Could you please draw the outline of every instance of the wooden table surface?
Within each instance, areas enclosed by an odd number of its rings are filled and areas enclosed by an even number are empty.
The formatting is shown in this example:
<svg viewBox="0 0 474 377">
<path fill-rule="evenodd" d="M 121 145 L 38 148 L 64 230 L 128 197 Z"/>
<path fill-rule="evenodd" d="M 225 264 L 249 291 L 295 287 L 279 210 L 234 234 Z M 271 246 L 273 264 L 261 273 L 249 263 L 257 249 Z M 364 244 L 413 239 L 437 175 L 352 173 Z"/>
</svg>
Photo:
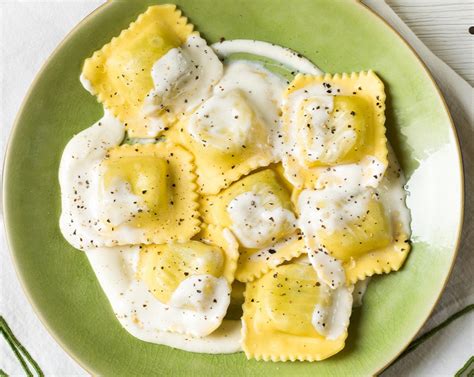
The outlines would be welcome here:
<svg viewBox="0 0 474 377">
<path fill-rule="evenodd" d="M 385 0 L 400 17 L 427 46 L 436 55 L 449 65 L 474 87 L 474 0 Z"/>
</svg>

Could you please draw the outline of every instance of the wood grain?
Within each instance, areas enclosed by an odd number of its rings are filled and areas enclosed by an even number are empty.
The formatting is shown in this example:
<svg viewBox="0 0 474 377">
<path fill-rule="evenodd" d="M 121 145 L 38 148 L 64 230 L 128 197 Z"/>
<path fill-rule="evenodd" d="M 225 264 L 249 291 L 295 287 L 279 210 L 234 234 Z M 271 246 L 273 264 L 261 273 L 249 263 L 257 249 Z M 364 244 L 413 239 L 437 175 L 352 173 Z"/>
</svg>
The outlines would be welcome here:
<svg viewBox="0 0 474 377">
<path fill-rule="evenodd" d="M 474 85 L 474 35 L 469 33 L 469 27 L 474 25 L 474 0 L 385 0 L 400 17 L 425 44 L 436 55 L 449 65 L 472 85 Z"/>
</svg>

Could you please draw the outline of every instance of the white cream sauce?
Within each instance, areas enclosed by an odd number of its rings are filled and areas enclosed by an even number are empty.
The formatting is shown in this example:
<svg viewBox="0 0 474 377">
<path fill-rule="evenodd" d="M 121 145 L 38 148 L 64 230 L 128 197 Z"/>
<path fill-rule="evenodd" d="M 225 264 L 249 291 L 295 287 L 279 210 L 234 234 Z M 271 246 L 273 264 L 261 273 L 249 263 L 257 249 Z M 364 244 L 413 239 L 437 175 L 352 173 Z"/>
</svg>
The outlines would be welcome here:
<svg viewBox="0 0 474 377">
<path fill-rule="evenodd" d="M 108 149 L 120 144 L 124 137 L 125 129 L 123 125 L 109 113 L 105 111 L 103 118 L 93 125 L 72 138 L 67 145 L 62 156 L 59 171 L 59 180 L 61 189 L 62 211 L 60 219 L 60 227 L 63 234 L 70 244 L 79 249 L 83 250 L 95 247 L 103 246 L 109 242 L 103 232 L 106 225 L 100 221 L 101 211 L 99 206 L 100 186 L 100 164 L 104 158 Z M 131 241 L 127 231 L 123 230 L 124 241 Z"/>
<path fill-rule="evenodd" d="M 317 75 L 323 73 L 312 62 L 305 58 L 300 54 L 290 49 L 266 42 L 254 40 L 229 40 L 215 43 L 211 46 L 218 56 L 225 58 L 230 55 L 238 53 L 246 53 L 264 57 L 271 59 L 284 65 L 293 70 L 298 72 Z"/>
<path fill-rule="evenodd" d="M 80 81 L 85 90 L 87 90 L 90 94 L 95 95 L 93 87 L 90 81 L 81 73 L 80 77 Z"/>
<path fill-rule="evenodd" d="M 213 96 L 196 110 L 189 119 L 188 128 L 189 134 L 196 140 L 205 146 L 209 145 L 224 152 L 229 151 L 238 150 L 241 146 L 246 144 L 248 136 L 251 130 L 255 115 L 253 111 L 241 90 L 236 89 L 225 93 Z"/>
<path fill-rule="evenodd" d="M 383 178 L 375 190 L 387 213 L 392 219 L 392 220 L 400 223 L 402 227 L 402 231 L 410 238 L 411 232 L 410 226 L 411 220 L 410 212 L 406 204 L 407 199 L 407 191 L 405 190 L 406 180 L 405 176 L 398 162 L 390 143 L 387 143 L 388 149 L 388 157 L 389 165 Z"/>
<path fill-rule="evenodd" d="M 265 139 L 258 141 L 258 148 L 272 148 L 277 142 L 280 131 L 280 119 L 279 115 L 281 104 L 282 94 L 286 86 L 286 81 L 278 75 L 272 73 L 256 62 L 237 60 L 225 64 L 223 77 L 214 88 L 212 96 L 191 116 L 187 131 L 198 141 L 205 145 L 209 144 L 220 149 L 229 150 L 242 147 L 252 136 L 252 127 L 264 127 L 264 132 L 269 136 Z M 254 138 L 253 143 L 257 142 Z"/>
<path fill-rule="evenodd" d="M 321 174 L 316 183 L 316 189 L 306 189 L 302 191 L 298 198 L 298 208 L 300 212 L 299 221 L 299 225 L 305 235 L 309 240 L 309 246 L 313 247 L 320 246 L 316 243 L 317 233 L 320 231 L 331 233 L 338 230 L 342 230 L 349 223 L 355 220 L 364 214 L 367 209 L 369 201 L 375 198 L 375 193 L 372 187 L 374 177 L 368 177 L 362 164 L 349 164 L 347 165 L 341 165 L 329 168 Z"/>
<path fill-rule="evenodd" d="M 352 296 L 353 286 L 348 287 L 340 286 L 339 288 L 331 290 L 325 294 L 329 295 L 330 305 L 326 305 L 316 304 L 312 317 L 312 323 L 317 332 L 330 340 L 334 340 L 341 336 L 347 330 L 352 310 L 353 297 Z"/>
<path fill-rule="evenodd" d="M 199 35 L 192 34 L 182 46 L 170 50 L 154 64 L 151 74 L 155 87 L 146 98 L 142 112 L 145 116 L 149 116 L 152 122 L 148 129 L 149 137 L 155 137 L 176 118 L 188 114 L 210 97 L 213 88 L 223 75 L 223 66 L 216 54 Z"/>
<path fill-rule="evenodd" d="M 311 247 L 307 246 L 306 249 L 308 257 L 318 276 L 319 280 L 323 282 L 333 289 L 343 286 L 345 282 L 345 273 L 341 261 L 331 256 L 329 251 L 320 246 L 316 247 Z"/>
<path fill-rule="evenodd" d="M 134 336 L 145 341 L 163 344 L 193 352 L 222 353 L 236 352 L 240 350 L 240 321 L 224 320 L 222 324 L 217 331 L 211 332 L 220 325 L 230 301 L 230 288 L 224 278 L 208 278 L 204 276 L 193 276 L 183 281 L 174 293 L 170 301 L 170 305 L 161 304 L 149 291 L 144 282 L 137 280 L 136 275 L 136 268 L 139 250 L 138 245 L 129 247 L 101 248 L 87 251 L 86 255 L 109 301 L 116 316 L 124 328 Z M 207 283 L 213 285 L 212 294 L 206 295 L 196 293 L 198 289 L 204 292 L 204 287 Z"/>
<path fill-rule="evenodd" d="M 285 142 L 285 155 L 294 156 L 298 161 L 301 166 L 306 166 L 308 162 L 314 162 L 322 159 L 327 160 L 336 160 L 340 153 L 341 146 L 334 140 L 332 130 L 327 127 L 327 123 L 333 110 L 334 101 L 333 96 L 327 94 L 326 89 L 323 85 L 315 85 L 310 87 L 306 87 L 290 94 L 285 101 L 284 106 L 287 112 L 289 127 Z"/>
<path fill-rule="evenodd" d="M 366 291 L 371 278 L 367 277 L 363 280 L 359 280 L 354 284 L 353 295 L 353 308 L 359 307 L 362 305 L 362 301 Z"/>
<path fill-rule="evenodd" d="M 99 214 L 99 218 L 102 223 L 108 227 L 116 227 L 127 222 L 141 211 L 146 211 L 147 209 L 145 205 L 141 203 L 142 199 L 133 193 L 129 183 L 118 179 L 115 179 L 113 183 L 106 189 L 101 186 L 100 197 L 95 199 L 98 200 Z"/>
<path fill-rule="evenodd" d="M 270 244 L 273 240 L 291 232 L 295 227 L 296 218 L 292 212 L 282 207 L 278 198 L 274 195 L 269 193 L 245 192 L 234 198 L 227 206 L 227 212 L 232 222 L 230 228 L 237 238 L 242 246 L 249 248 L 259 248 Z"/>
</svg>

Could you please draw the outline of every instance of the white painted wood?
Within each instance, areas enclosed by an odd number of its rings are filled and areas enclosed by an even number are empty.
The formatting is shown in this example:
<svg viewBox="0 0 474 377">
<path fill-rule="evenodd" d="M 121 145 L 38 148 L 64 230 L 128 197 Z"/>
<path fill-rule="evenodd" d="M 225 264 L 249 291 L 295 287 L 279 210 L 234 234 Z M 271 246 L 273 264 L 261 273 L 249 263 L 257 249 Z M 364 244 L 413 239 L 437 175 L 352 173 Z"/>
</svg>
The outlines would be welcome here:
<svg viewBox="0 0 474 377">
<path fill-rule="evenodd" d="M 399 16 L 426 45 L 436 55 L 449 65 L 472 85 L 474 85 L 474 35 L 469 33 L 469 27 L 474 25 L 474 0 L 385 0 Z"/>
</svg>

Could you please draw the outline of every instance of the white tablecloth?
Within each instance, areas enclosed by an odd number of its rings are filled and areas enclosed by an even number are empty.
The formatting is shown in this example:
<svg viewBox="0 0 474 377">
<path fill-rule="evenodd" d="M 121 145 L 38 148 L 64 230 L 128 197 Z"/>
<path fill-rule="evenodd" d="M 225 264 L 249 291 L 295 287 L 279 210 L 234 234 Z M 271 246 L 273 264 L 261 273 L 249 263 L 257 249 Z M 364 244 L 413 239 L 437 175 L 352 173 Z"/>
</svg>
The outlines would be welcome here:
<svg viewBox="0 0 474 377">
<path fill-rule="evenodd" d="M 29 85 L 45 60 L 70 29 L 102 2 L 97 0 L 51 2 L 41 1 L 10 1 L 0 0 L 0 114 L 1 128 L 0 147 L 3 155 L 11 125 Z M 466 219 L 461 249 L 452 276 L 445 292 L 435 311 L 420 333 L 425 333 L 468 305 L 474 303 L 474 289 L 472 278 L 474 270 L 473 221 L 474 206 L 472 193 L 474 189 L 473 176 L 474 143 L 473 136 L 473 88 L 427 49 L 411 31 L 382 0 L 368 0 L 364 2 L 381 15 L 398 30 L 418 52 L 429 67 L 446 97 L 457 127 L 463 150 L 466 175 Z M 26 299 L 15 274 L 7 247 L 2 223 L 0 226 L 0 315 L 5 318 L 18 339 L 32 355 L 47 376 L 80 376 L 88 374 L 61 349 L 41 324 Z M 441 330 L 390 367 L 383 375 L 389 376 L 412 375 L 448 376 L 455 374 L 474 353 L 474 311 L 470 311 Z M 10 375 L 25 375 L 24 371 L 7 343 L 0 337 L 0 369 Z"/>
</svg>

